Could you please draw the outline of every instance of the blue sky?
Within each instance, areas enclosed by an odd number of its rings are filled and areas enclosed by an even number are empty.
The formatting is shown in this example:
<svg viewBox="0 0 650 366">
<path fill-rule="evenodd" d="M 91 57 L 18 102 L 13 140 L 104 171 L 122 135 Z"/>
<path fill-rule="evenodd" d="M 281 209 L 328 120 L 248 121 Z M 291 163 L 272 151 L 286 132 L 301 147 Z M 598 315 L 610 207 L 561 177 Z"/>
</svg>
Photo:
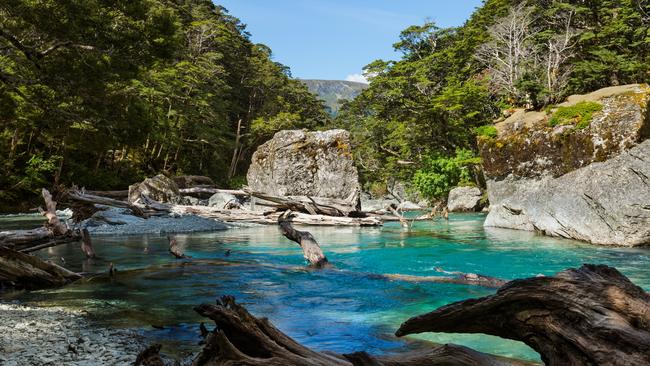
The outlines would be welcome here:
<svg viewBox="0 0 650 366">
<path fill-rule="evenodd" d="M 357 79 L 364 66 L 376 59 L 398 59 L 400 55 L 393 51 L 392 46 L 398 39 L 399 32 L 410 25 L 421 24 L 427 19 L 433 20 L 441 27 L 462 25 L 476 7 L 481 6 L 482 0 L 257 0 L 214 0 L 215 4 L 222 5 L 246 24 L 254 42 L 266 44 L 274 51 L 274 59 L 290 67 L 294 77 L 309 79 Z"/>
</svg>

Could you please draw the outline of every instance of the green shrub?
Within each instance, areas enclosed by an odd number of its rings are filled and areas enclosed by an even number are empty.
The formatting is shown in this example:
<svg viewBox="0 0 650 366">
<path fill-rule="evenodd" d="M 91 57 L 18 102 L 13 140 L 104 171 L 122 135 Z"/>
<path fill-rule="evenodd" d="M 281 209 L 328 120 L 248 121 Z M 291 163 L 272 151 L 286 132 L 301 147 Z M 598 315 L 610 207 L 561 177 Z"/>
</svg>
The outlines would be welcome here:
<svg viewBox="0 0 650 366">
<path fill-rule="evenodd" d="M 419 169 L 415 174 L 412 181 L 415 188 L 426 198 L 432 200 L 445 198 L 451 189 L 459 185 L 470 185 L 473 181 L 471 171 L 472 166 L 481 164 L 481 158 L 474 156 L 472 151 L 464 149 L 456 150 L 456 156 L 452 157 L 434 156 L 427 159 L 423 162 L 423 168 Z"/>
<path fill-rule="evenodd" d="M 593 114 L 602 110 L 603 106 L 601 104 L 594 102 L 584 101 L 571 106 L 567 106 L 559 107 L 549 120 L 549 125 L 552 127 L 559 125 L 575 124 L 578 129 L 583 129 L 588 127 L 593 117 Z"/>
<path fill-rule="evenodd" d="M 479 137 L 486 138 L 496 138 L 498 135 L 498 131 L 495 126 L 489 125 L 484 125 L 486 126 L 481 126 L 474 129 L 474 133 Z"/>
</svg>

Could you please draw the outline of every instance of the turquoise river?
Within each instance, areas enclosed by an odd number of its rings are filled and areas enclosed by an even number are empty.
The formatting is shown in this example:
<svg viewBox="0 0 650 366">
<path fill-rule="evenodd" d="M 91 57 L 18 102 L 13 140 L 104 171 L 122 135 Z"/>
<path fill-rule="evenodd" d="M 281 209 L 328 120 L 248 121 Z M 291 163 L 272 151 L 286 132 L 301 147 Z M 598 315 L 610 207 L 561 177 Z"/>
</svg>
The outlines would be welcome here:
<svg viewBox="0 0 650 366">
<path fill-rule="evenodd" d="M 77 271 L 105 274 L 111 261 L 118 267 L 118 275 L 112 279 L 102 275 L 59 289 L 27 293 L 17 292 L 2 295 L 4 300 L 16 300 L 44 306 L 56 305 L 86 310 L 99 326 L 135 328 L 152 341 L 162 342 L 166 350 L 179 355 L 198 349 L 198 326 L 202 319 L 191 308 L 203 302 L 213 302 L 219 295 L 233 295 L 255 315 L 268 317 L 276 326 L 300 342 L 315 349 L 342 352 L 365 350 L 371 353 L 387 353 L 427 346 L 423 341 L 461 344 L 486 352 L 523 359 L 538 361 L 540 357 L 524 344 L 484 335 L 430 334 L 402 339 L 393 336 L 401 321 L 452 302 L 492 294 L 494 290 L 474 286 L 428 283 L 412 283 L 382 280 L 368 274 L 403 274 L 427 276 L 442 275 L 434 270 L 439 267 L 449 271 L 473 272 L 508 279 L 551 274 L 586 263 L 606 264 L 616 267 L 638 285 L 650 291 L 650 250 L 594 246 L 567 240 L 538 236 L 532 233 L 483 228 L 484 216 L 477 214 L 451 215 L 449 221 L 416 222 L 411 232 L 403 231 L 398 224 L 388 224 L 381 228 L 309 228 L 336 269 L 330 270 L 306 270 L 300 248 L 280 235 L 276 227 L 266 226 L 235 228 L 220 232 L 178 236 L 179 243 L 192 260 L 176 260 L 167 253 L 167 240 L 164 235 L 144 236 L 95 236 L 93 242 L 99 258 L 92 261 L 83 259 L 77 243 L 42 250 L 37 254 Z M 33 227 L 41 225 L 33 216 L 0 217 L 0 229 Z"/>
</svg>

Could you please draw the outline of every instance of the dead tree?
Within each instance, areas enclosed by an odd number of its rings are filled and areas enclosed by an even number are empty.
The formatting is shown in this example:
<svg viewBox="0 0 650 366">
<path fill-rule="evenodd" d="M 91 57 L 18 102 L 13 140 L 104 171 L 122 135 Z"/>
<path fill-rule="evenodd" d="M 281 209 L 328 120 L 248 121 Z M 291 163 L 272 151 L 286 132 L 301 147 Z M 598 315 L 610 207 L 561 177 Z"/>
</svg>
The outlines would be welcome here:
<svg viewBox="0 0 650 366">
<path fill-rule="evenodd" d="M 367 365 L 390 366 L 458 365 L 476 365 L 497 366 L 521 364 L 515 361 L 511 361 L 475 351 L 465 347 L 453 345 L 445 345 L 435 346 L 428 350 L 409 352 L 397 355 L 371 356 L 364 352 L 346 355 L 327 352 L 316 352 L 300 344 L 279 330 L 265 318 L 258 318 L 252 315 L 243 307 L 235 302 L 233 297 L 225 296 L 215 304 L 204 304 L 194 308 L 198 313 L 213 320 L 217 328 L 208 334 L 204 348 L 194 361 L 193 366 L 216 365 L 281 366 L 344 366 Z"/>
<path fill-rule="evenodd" d="M 40 213 L 48 219 L 43 227 L 30 230 L 24 230 L 4 231 L 0 232 L 0 246 L 6 246 L 16 250 L 27 251 L 31 251 L 78 240 L 78 234 L 69 228 L 64 222 L 60 220 L 56 213 L 57 202 L 52 199 L 52 196 L 48 190 L 43 189 L 42 194 L 45 204 L 46 209 L 39 209 Z"/>
<path fill-rule="evenodd" d="M 287 217 L 291 215 L 291 211 L 287 211 L 277 219 L 279 224 L 281 233 L 288 239 L 293 241 L 299 244 L 303 251 L 304 258 L 309 262 L 311 267 L 320 268 L 327 267 L 329 263 L 321 248 L 311 233 L 294 229 L 290 222 L 285 219 Z"/>
<path fill-rule="evenodd" d="M 41 260 L 40 258 L 13 250 L 5 247 L 0 247 L 0 283 L 13 287 L 30 290 L 35 289 L 57 287 L 65 285 L 81 278 L 82 276 L 50 262 Z"/>
<path fill-rule="evenodd" d="M 187 256 L 183 253 L 181 249 L 178 245 L 178 243 L 175 237 L 168 235 L 170 236 L 167 236 L 169 243 L 169 253 L 171 254 L 178 259 L 183 259 L 192 258 L 188 256 Z"/>
<path fill-rule="evenodd" d="M 96 254 L 94 249 L 92 245 L 92 243 L 89 232 L 85 227 L 81 232 L 82 241 L 81 248 L 82 252 L 85 254 L 86 258 L 92 259 L 96 258 Z"/>
<path fill-rule="evenodd" d="M 570 269 L 559 273 L 553 277 L 538 277 L 512 281 L 498 290 L 496 294 L 482 298 L 462 301 L 442 307 L 432 312 L 409 319 L 397 331 L 396 336 L 427 332 L 482 333 L 522 341 L 537 351 L 546 365 L 554 366 L 575 365 L 650 365 L 650 295 L 613 268 L 602 265 L 584 265 L 578 269 Z"/>
</svg>

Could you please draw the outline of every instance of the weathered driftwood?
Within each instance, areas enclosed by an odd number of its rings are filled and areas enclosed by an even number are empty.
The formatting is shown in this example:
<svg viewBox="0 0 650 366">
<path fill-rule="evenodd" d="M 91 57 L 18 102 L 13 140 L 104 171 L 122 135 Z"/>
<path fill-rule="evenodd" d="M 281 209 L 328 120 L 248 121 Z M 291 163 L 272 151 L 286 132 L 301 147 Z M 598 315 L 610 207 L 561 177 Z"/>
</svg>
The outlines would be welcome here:
<svg viewBox="0 0 650 366">
<path fill-rule="evenodd" d="M 84 192 L 89 195 L 104 197 L 113 199 L 126 201 L 128 197 L 128 190 L 124 190 L 104 191 L 92 191 L 88 190 Z"/>
<path fill-rule="evenodd" d="M 237 196 L 242 196 L 246 197 L 250 195 L 242 190 L 237 190 L 219 189 L 215 187 L 193 187 L 191 188 L 183 188 L 179 189 L 180 193 L 185 196 L 191 196 L 201 198 L 207 198 L 213 195 L 218 193 L 231 194 Z"/>
<path fill-rule="evenodd" d="M 171 254 L 178 259 L 192 258 L 183 253 L 181 249 L 178 245 L 178 243 L 175 237 L 171 236 L 167 236 L 169 243 L 169 253 Z"/>
<path fill-rule="evenodd" d="M 42 194 L 45 204 L 46 210 L 40 209 L 41 214 L 46 217 L 47 220 L 43 227 L 29 230 L 17 230 L 0 232 L 0 246 L 5 246 L 16 250 L 27 251 L 33 251 L 33 248 L 43 248 L 79 240 L 79 235 L 69 228 L 64 222 L 60 220 L 56 213 L 56 207 L 57 203 L 52 199 L 52 196 L 48 190 L 43 189 Z"/>
<path fill-rule="evenodd" d="M 297 196 L 277 196 L 265 193 L 244 189 L 249 195 L 269 202 L 275 203 L 278 208 L 291 210 L 315 215 L 320 214 L 330 216 L 348 216 L 352 213 L 356 213 L 358 210 L 356 202 L 352 201 L 329 198 L 321 197 Z"/>
<path fill-rule="evenodd" d="M 5 247 L 0 247 L 0 283 L 7 284 L 12 287 L 27 289 L 35 289 L 62 286 L 81 278 L 81 275 L 77 274 L 55 264 L 44 261 L 37 257 L 19 252 Z"/>
<path fill-rule="evenodd" d="M 193 366 L 216 365 L 284 366 L 342 366 L 365 365 L 395 366 L 454 365 L 479 365 L 496 366 L 522 364 L 518 362 L 498 358 L 456 345 L 433 346 L 430 350 L 410 352 L 389 356 L 378 356 L 374 357 L 362 352 L 348 355 L 343 355 L 327 352 L 316 352 L 300 344 L 279 330 L 265 318 L 256 318 L 243 307 L 235 302 L 234 298 L 226 296 L 215 304 L 204 304 L 194 308 L 198 313 L 213 320 L 217 328 L 208 334 L 204 348 L 193 362 Z"/>
<path fill-rule="evenodd" d="M 276 225 L 278 219 L 282 212 L 271 211 L 265 212 L 232 209 L 228 210 L 202 206 L 192 206 L 174 205 L 169 207 L 170 212 L 176 214 L 192 214 L 203 217 L 217 219 L 226 222 L 242 222 L 272 225 Z M 298 212 L 294 212 L 291 218 L 286 219 L 295 224 L 322 226 L 382 226 L 382 220 L 376 217 L 338 217 L 322 215 L 311 215 Z"/>
<path fill-rule="evenodd" d="M 150 216 L 143 209 L 126 201 L 118 200 L 106 197 L 97 196 L 80 191 L 76 189 L 72 189 L 64 193 L 64 196 L 66 200 L 72 201 L 75 212 L 79 208 L 75 206 L 82 205 L 101 205 L 122 208 L 126 208 L 132 211 L 134 215 L 140 217 L 147 218 Z M 93 212 L 98 211 L 95 209 L 90 211 Z"/>
<path fill-rule="evenodd" d="M 135 362 L 135 366 L 165 366 L 165 364 L 161 358 L 159 354 L 160 350 L 161 350 L 162 346 L 161 344 L 155 344 L 148 347 L 139 354 L 138 355 Z"/>
<path fill-rule="evenodd" d="M 282 215 L 278 218 L 278 222 L 281 232 L 286 238 L 299 244 L 303 251 L 304 258 L 311 264 L 309 265 L 316 268 L 320 268 L 330 265 L 322 250 L 312 234 L 306 231 L 300 231 L 293 228 L 290 222 L 285 219 L 291 216 L 289 212 Z"/>
<path fill-rule="evenodd" d="M 397 332 L 398 336 L 426 332 L 483 333 L 521 341 L 538 351 L 546 365 L 650 365 L 650 295 L 613 268 L 601 265 L 585 265 L 578 269 L 570 269 L 559 273 L 553 277 L 538 277 L 512 281 L 503 287 L 494 295 L 459 302 L 442 307 L 430 313 L 411 318 L 403 324 Z"/>
<path fill-rule="evenodd" d="M 82 240 L 81 249 L 85 256 L 90 259 L 96 258 L 96 254 L 94 249 L 92 245 L 92 241 L 89 233 L 87 229 L 85 227 L 81 232 L 81 236 Z"/>
</svg>

